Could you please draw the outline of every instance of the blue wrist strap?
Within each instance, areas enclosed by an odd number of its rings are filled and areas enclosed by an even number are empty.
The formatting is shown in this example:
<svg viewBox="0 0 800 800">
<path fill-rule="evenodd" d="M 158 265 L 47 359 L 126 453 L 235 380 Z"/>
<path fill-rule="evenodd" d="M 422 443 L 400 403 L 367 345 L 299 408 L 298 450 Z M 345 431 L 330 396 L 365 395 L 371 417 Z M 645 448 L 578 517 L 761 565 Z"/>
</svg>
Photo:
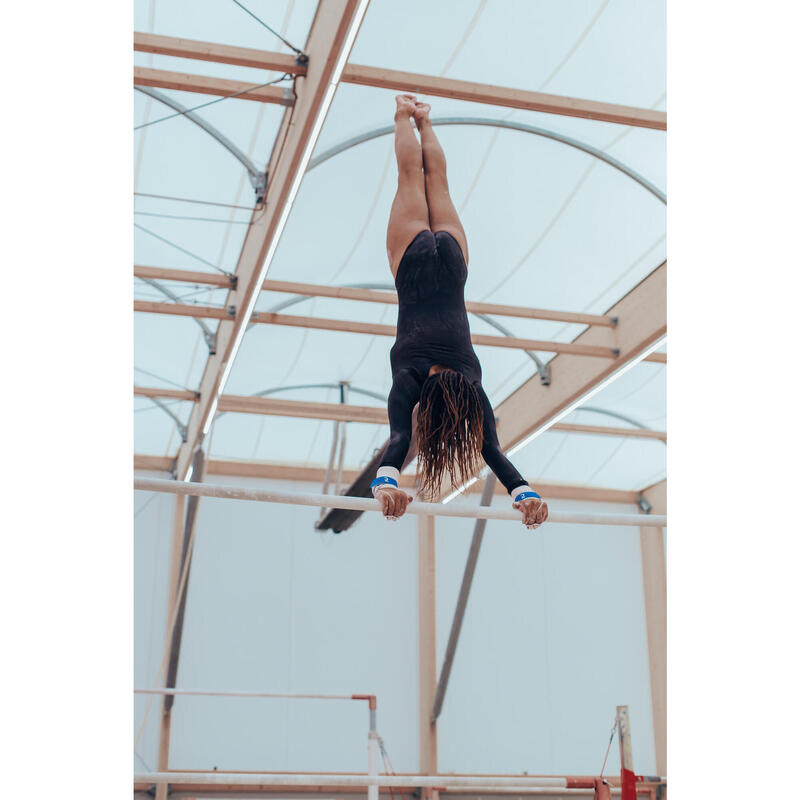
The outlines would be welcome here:
<svg viewBox="0 0 800 800">
<path fill-rule="evenodd" d="M 534 498 L 541 499 L 540 495 L 534 491 L 527 491 L 519 493 L 514 499 L 514 502 L 519 502 L 526 499 L 530 498 Z"/>
<path fill-rule="evenodd" d="M 395 479 L 388 476 L 382 476 L 374 479 L 370 485 L 371 489 L 377 486 L 382 485 L 390 485 L 398 488 L 398 484 Z"/>
</svg>

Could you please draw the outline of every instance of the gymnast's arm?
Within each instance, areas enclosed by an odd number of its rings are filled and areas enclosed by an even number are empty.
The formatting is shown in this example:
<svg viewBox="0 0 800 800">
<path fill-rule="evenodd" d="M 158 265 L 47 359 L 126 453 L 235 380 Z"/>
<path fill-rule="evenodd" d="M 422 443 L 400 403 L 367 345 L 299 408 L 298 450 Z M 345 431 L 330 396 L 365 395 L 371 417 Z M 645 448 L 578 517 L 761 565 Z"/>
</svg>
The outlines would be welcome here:
<svg viewBox="0 0 800 800">
<path fill-rule="evenodd" d="M 486 463 L 505 487 L 514 500 L 514 507 L 523 512 L 523 524 L 530 528 L 536 528 L 547 519 L 548 511 L 546 502 L 531 488 L 512 463 L 501 450 L 496 430 L 494 412 L 490 402 L 482 386 L 479 383 L 477 387 L 483 404 L 483 440 L 482 455 Z"/>
<path fill-rule="evenodd" d="M 421 387 L 414 373 L 408 370 L 401 370 L 395 376 L 388 400 L 388 412 L 390 428 L 390 440 L 372 486 L 373 493 L 381 502 L 384 515 L 391 519 L 401 517 L 412 497 L 398 487 L 400 470 L 410 447 L 412 434 L 412 416 L 413 410 L 420 397 Z"/>
</svg>

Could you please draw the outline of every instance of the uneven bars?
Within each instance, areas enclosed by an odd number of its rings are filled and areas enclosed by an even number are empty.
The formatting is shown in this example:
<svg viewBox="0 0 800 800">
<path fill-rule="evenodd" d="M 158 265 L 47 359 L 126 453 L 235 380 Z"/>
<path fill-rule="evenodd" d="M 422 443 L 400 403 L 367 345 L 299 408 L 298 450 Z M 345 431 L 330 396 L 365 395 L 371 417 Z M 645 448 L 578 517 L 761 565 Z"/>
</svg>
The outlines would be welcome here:
<svg viewBox="0 0 800 800">
<path fill-rule="evenodd" d="M 499 777 L 436 775 L 432 776 L 412 775 L 379 775 L 371 776 L 364 774 L 288 774 L 284 773 L 254 774 L 211 772 L 202 773 L 188 772 L 155 772 L 134 775 L 134 783 L 158 783 L 219 784 L 253 786 L 268 784 L 278 786 L 298 786 L 321 785 L 340 788 L 379 786 L 396 788 L 437 788 L 448 787 L 453 788 L 488 787 L 525 789 L 530 788 L 569 788 L 565 777 Z"/>
<path fill-rule="evenodd" d="M 354 695 L 320 694 L 298 693 L 267 693 L 261 692 L 227 691 L 188 690 L 168 688 L 134 688 L 133 694 L 185 696 L 204 696 L 254 698 L 324 699 L 333 700 L 352 700 L 369 701 L 375 696 L 366 694 Z"/>
<path fill-rule="evenodd" d="M 274 503 L 367 511 L 382 511 L 379 502 L 373 499 L 344 496 L 282 492 L 273 490 L 251 489 L 212 484 L 148 478 L 134 478 L 134 489 L 138 490 Z M 666 515 L 574 513 L 550 512 L 547 523 L 561 523 L 648 527 L 667 527 Z M 408 505 L 407 512 L 412 514 L 457 517 L 464 518 L 521 521 L 521 514 L 513 509 L 505 510 L 489 507 L 427 503 L 416 500 Z"/>
</svg>

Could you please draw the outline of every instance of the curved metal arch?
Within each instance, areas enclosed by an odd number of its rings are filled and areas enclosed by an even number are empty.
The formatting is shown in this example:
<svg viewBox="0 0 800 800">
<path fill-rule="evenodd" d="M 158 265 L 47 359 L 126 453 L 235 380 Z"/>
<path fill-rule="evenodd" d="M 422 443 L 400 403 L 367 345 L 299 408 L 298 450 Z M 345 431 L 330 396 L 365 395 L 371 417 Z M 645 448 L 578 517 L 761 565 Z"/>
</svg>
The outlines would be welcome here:
<svg viewBox="0 0 800 800">
<path fill-rule="evenodd" d="M 553 140 L 586 153 L 604 162 L 613 168 L 621 172 L 639 184 L 663 203 L 667 203 L 665 193 L 632 168 L 602 151 L 584 142 L 553 131 L 510 120 L 502 120 L 480 117 L 445 117 L 431 120 L 432 125 L 463 125 L 484 126 L 514 130 L 539 136 Z M 394 125 L 374 129 L 350 138 L 328 149 L 310 161 L 307 172 L 333 157 L 355 146 L 394 132 Z"/>
<path fill-rule="evenodd" d="M 204 339 L 209 349 L 210 354 L 214 355 L 216 351 L 216 335 L 212 332 L 201 318 L 191 317 L 199 326 L 202 331 Z M 174 302 L 179 303 L 181 299 L 168 289 L 163 286 L 155 279 L 139 277 L 137 275 L 138 279 L 152 286 Z"/>
<path fill-rule="evenodd" d="M 169 96 L 149 87 L 135 86 L 136 90 L 152 98 L 174 110 L 195 124 L 211 136 L 237 159 L 247 170 L 251 183 L 258 197 L 258 201 L 262 201 L 266 186 L 266 173 L 259 170 L 249 157 L 229 139 L 212 125 Z"/>
</svg>

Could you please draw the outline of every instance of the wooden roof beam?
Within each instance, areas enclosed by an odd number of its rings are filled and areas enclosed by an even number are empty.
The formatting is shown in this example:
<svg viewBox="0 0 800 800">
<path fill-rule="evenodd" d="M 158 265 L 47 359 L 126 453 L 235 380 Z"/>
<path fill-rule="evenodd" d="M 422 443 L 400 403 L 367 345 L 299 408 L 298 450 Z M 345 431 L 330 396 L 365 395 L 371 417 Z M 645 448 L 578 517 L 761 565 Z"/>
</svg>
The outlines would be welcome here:
<svg viewBox="0 0 800 800">
<path fill-rule="evenodd" d="M 346 404 L 290 400 L 254 395 L 221 395 L 217 410 L 227 412 L 351 422 L 388 425 L 388 412 L 385 406 L 365 406 Z M 666 432 L 654 430 L 566 423 L 556 423 L 550 429 L 561 432 L 628 438 L 652 439 L 666 442 Z M 134 395 L 155 398 L 171 398 L 189 400 L 198 400 L 197 394 L 188 390 L 165 389 L 134 386 Z"/>
<path fill-rule="evenodd" d="M 200 400 L 195 404 L 187 426 L 187 437 L 177 453 L 176 476 L 183 481 L 190 473 L 193 454 L 210 428 L 218 401 L 228 377 L 277 246 L 335 91 L 342 70 L 366 10 L 368 0 L 326 0 L 318 3 L 304 49 L 309 58 L 306 75 L 296 83 L 296 97 L 293 107 L 285 112 L 269 158 L 267 172 L 269 178 L 263 211 L 253 212 L 235 271 L 236 285 L 229 290 L 225 305 L 236 307 L 236 316 L 221 320 L 217 330 L 216 353 L 209 355 L 199 386 Z"/>
<path fill-rule="evenodd" d="M 251 317 L 251 323 L 269 324 L 312 329 L 395 337 L 397 326 L 372 323 L 282 314 L 271 312 L 254 312 Z M 472 344 L 479 345 L 546 352 L 565 353 L 613 360 L 617 353 L 612 341 L 605 345 L 589 345 L 512 337 L 481 334 L 471 334 Z M 134 311 L 141 312 L 223 320 L 228 320 L 232 317 L 227 308 L 152 301 L 135 300 Z"/>
<path fill-rule="evenodd" d="M 291 106 L 293 102 L 293 93 L 291 89 L 274 86 L 261 86 L 253 83 L 140 67 L 134 67 L 134 86 L 142 86 L 177 90 L 215 96 L 230 97 L 236 94 L 236 99 Z"/>
<path fill-rule="evenodd" d="M 342 82 L 454 99 L 503 107 L 514 108 L 662 130 L 666 130 L 666 113 L 652 110 L 465 81 L 355 64 L 346 64 L 341 78 Z M 192 59 L 298 73 L 301 67 L 290 63 L 294 59 L 277 53 L 255 51 L 251 49 L 140 33 L 135 33 L 134 38 L 134 50 Z"/>
<path fill-rule="evenodd" d="M 236 460 L 232 459 L 212 459 L 206 462 L 205 473 L 206 477 L 214 475 L 319 483 L 324 481 L 328 467 L 321 465 L 304 465 L 273 462 Z M 590 502 L 605 502 L 635 505 L 640 494 L 635 491 L 556 483 L 537 482 L 537 486 L 550 499 L 580 500 Z M 173 468 L 175 461 L 173 457 L 136 454 L 134 458 L 134 470 L 168 472 Z M 400 476 L 400 486 L 410 489 L 414 487 L 414 476 L 409 474 Z M 360 471 L 353 468 L 343 470 L 343 480 L 354 481 Z M 507 496 L 506 489 L 498 484 L 495 491 L 499 495 Z M 478 493 L 481 489 L 480 484 L 469 488 L 468 493 Z"/>
</svg>

